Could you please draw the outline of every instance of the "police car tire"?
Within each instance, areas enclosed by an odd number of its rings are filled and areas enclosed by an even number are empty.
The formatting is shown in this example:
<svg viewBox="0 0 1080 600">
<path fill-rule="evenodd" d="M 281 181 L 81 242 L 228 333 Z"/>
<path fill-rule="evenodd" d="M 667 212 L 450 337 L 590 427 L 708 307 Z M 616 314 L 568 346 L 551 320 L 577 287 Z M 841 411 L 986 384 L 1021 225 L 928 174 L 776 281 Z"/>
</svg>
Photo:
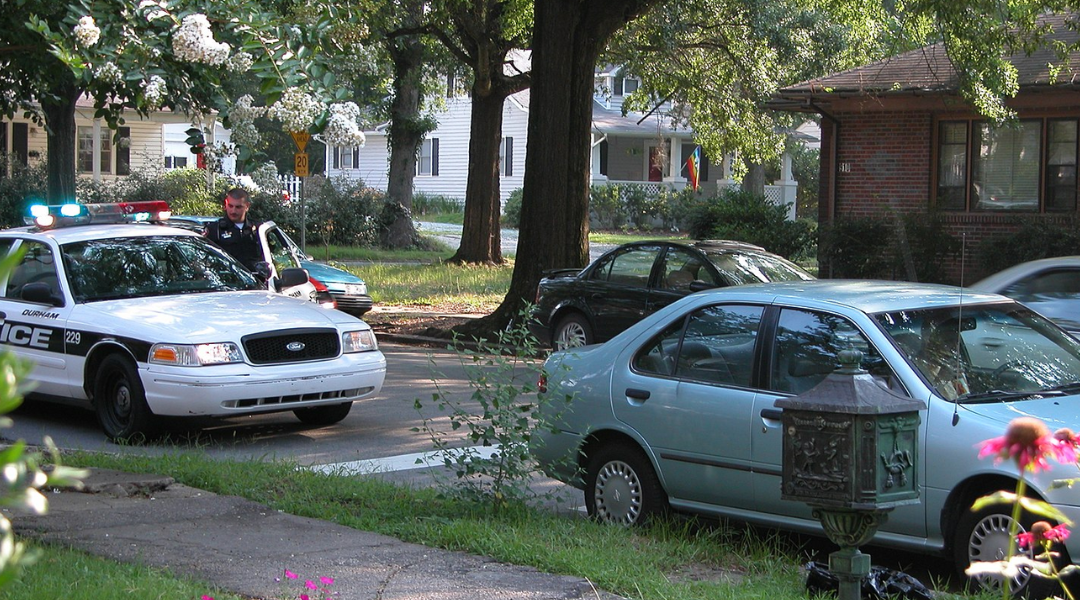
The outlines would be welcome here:
<svg viewBox="0 0 1080 600">
<path fill-rule="evenodd" d="M 144 390 L 136 368 L 131 360 L 118 354 L 112 354 L 103 359 L 98 369 L 98 374 L 95 384 L 94 405 L 99 422 L 107 437 L 112 440 L 128 440 L 137 436 L 147 437 L 153 433 L 156 420 L 146 401 Z"/>
<path fill-rule="evenodd" d="M 343 420 L 349 413 L 352 406 L 352 401 L 333 405 L 302 408 L 294 410 L 294 414 L 302 422 L 309 425 L 329 425 L 337 423 Z"/>
</svg>

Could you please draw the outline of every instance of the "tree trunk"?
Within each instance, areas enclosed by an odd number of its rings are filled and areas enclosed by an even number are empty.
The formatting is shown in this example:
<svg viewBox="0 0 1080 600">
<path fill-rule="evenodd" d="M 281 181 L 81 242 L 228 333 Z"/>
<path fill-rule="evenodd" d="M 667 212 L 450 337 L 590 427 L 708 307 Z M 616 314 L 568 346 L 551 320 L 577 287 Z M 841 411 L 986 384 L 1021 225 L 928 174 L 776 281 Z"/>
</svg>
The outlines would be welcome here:
<svg viewBox="0 0 1080 600">
<path fill-rule="evenodd" d="M 500 212 L 501 206 L 499 168 L 499 151 L 502 140 L 503 106 L 506 96 L 498 91 L 482 95 L 477 94 L 475 87 L 471 107 L 471 128 L 469 148 L 469 166 L 462 237 L 458 251 L 448 260 L 459 263 L 501 264 L 503 260 L 501 249 Z"/>
<path fill-rule="evenodd" d="M 534 30 L 528 139 L 518 251 L 509 291 L 497 311 L 459 330 L 467 334 L 499 330 L 516 320 L 528 302 L 532 301 L 544 269 L 585 266 L 588 259 L 588 204 L 590 180 L 592 106 L 594 89 L 594 70 L 598 55 L 611 35 L 659 0 L 534 0 Z"/>
<path fill-rule="evenodd" d="M 76 138 L 75 109 L 80 93 L 76 86 L 72 84 L 58 84 L 54 90 L 56 96 L 44 96 L 41 102 L 42 112 L 44 116 L 47 132 L 47 200 L 49 204 L 61 204 L 75 200 L 76 182 L 76 165 L 75 156 Z"/>
<path fill-rule="evenodd" d="M 747 169 L 747 174 L 744 178 L 742 185 L 742 189 L 755 195 L 764 196 L 765 192 L 765 167 L 763 164 L 749 161 L 745 161 Z"/>
<path fill-rule="evenodd" d="M 412 219 L 413 183 L 416 171 L 417 156 L 426 131 L 420 124 L 420 110 L 421 92 L 420 81 L 423 56 L 423 47 L 417 39 L 410 37 L 391 42 L 389 50 L 394 66 L 394 96 L 391 107 L 391 118 L 389 130 L 390 159 L 387 188 L 387 199 L 390 205 L 384 219 L 386 227 L 381 233 L 381 242 L 384 247 L 394 249 L 408 248 L 417 245 L 418 238 Z"/>
</svg>

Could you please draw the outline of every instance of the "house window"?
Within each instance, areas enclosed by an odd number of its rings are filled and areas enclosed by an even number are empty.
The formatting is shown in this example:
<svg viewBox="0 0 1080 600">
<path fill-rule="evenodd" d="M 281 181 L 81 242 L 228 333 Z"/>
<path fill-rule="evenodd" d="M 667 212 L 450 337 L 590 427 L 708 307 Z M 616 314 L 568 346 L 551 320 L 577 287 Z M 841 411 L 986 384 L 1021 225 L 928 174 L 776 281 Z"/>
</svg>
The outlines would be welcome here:
<svg viewBox="0 0 1080 600">
<path fill-rule="evenodd" d="M 936 199 L 937 206 L 944 210 L 983 212 L 1055 212 L 1074 211 L 1076 207 L 1078 123 L 1077 119 L 1024 119 L 1013 125 L 998 126 L 978 121 L 952 121 L 939 123 L 937 148 L 938 152 Z"/>
<path fill-rule="evenodd" d="M 25 166 L 28 164 L 28 159 L 29 155 L 28 148 L 28 134 L 29 128 L 27 123 L 12 123 L 12 153 L 16 161 Z"/>
<path fill-rule="evenodd" d="M 188 157 L 169 156 L 165 156 L 165 169 L 176 169 L 183 168 L 187 167 L 188 161 Z"/>
<path fill-rule="evenodd" d="M 337 169 L 354 169 L 359 168 L 359 147 L 335 147 L 332 156 L 332 168 Z"/>
<path fill-rule="evenodd" d="M 422 176 L 438 176 L 438 156 L 439 141 L 436 137 L 431 139 L 425 139 L 422 143 L 419 157 L 417 163 L 417 175 Z"/>
<path fill-rule="evenodd" d="M 508 177 L 513 176 L 513 137 L 505 137 L 500 145 L 499 164 L 499 171 L 500 175 Z"/>
<path fill-rule="evenodd" d="M 639 81 L 634 78 L 628 78 L 624 77 L 620 74 L 615 76 L 613 79 L 613 96 L 621 96 L 630 95 L 639 88 Z"/>
<path fill-rule="evenodd" d="M 84 173 L 94 173 L 94 128 L 90 126 L 80 126 L 77 130 L 77 159 L 78 171 Z M 99 129 L 100 160 L 99 167 L 100 173 L 112 173 L 112 146 L 110 138 L 110 132 L 107 128 Z"/>
</svg>

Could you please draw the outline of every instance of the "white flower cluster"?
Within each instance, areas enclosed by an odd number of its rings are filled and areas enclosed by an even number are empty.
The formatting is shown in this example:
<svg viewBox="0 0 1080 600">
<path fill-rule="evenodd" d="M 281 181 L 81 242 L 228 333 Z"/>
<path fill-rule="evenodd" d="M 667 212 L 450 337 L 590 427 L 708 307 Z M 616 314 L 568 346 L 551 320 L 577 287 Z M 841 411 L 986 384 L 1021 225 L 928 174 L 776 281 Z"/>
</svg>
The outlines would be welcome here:
<svg viewBox="0 0 1080 600">
<path fill-rule="evenodd" d="M 89 47 L 94 45 L 98 42 L 101 32 L 92 16 L 83 16 L 74 28 L 73 32 L 79 45 L 85 47 Z"/>
<path fill-rule="evenodd" d="M 235 154 L 235 146 L 221 142 L 203 147 L 203 151 L 206 167 L 207 169 L 213 172 L 220 172 L 222 164 L 222 158 Z"/>
<path fill-rule="evenodd" d="M 168 91 L 165 81 L 160 77 L 156 75 L 151 75 L 149 79 L 144 81 L 142 86 L 145 104 L 148 109 L 153 110 L 160 108 L 164 101 Z"/>
<path fill-rule="evenodd" d="M 198 62 L 216 66 L 223 64 L 229 58 L 230 46 L 226 43 L 219 43 L 214 40 L 208 19 L 202 14 L 193 14 L 185 17 L 177 31 L 173 35 L 172 45 L 174 54 L 180 59 L 192 62 Z"/>
<path fill-rule="evenodd" d="M 141 0 L 137 9 L 144 11 L 146 20 L 150 22 L 159 18 L 168 17 L 169 15 L 167 2 L 164 0 Z"/>
<path fill-rule="evenodd" d="M 324 105 L 312 96 L 297 88 L 289 88 L 284 92 L 279 100 L 268 109 L 267 116 L 282 121 L 285 131 L 294 132 L 307 131 L 316 119 L 324 111 Z"/>
<path fill-rule="evenodd" d="M 123 76 L 122 71 L 113 63 L 106 63 L 96 68 L 94 72 L 95 79 L 99 80 L 111 85 L 116 85 L 122 82 Z"/>
<path fill-rule="evenodd" d="M 329 108 L 330 115 L 325 128 L 321 135 L 324 143 L 337 147 L 356 147 L 364 145 L 366 139 L 359 126 L 360 109 L 355 103 L 350 102 L 332 104 Z"/>
<path fill-rule="evenodd" d="M 252 181 L 259 190 L 268 192 L 272 192 L 282 189 L 282 186 L 277 167 L 273 161 L 269 161 L 261 165 L 250 173 Z"/>
<path fill-rule="evenodd" d="M 226 68 L 230 73 L 242 74 L 247 72 L 254 63 L 254 58 L 250 53 L 244 52 L 238 52 L 230 56 L 226 63 Z"/>
<path fill-rule="evenodd" d="M 252 106 L 253 98 L 249 95 L 244 95 L 230 108 L 229 118 L 232 141 L 239 145 L 253 147 L 260 141 L 260 136 L 254 124 L 255 119 L 264 115 L 267 109 L 263 107 Z"/>
</svg>

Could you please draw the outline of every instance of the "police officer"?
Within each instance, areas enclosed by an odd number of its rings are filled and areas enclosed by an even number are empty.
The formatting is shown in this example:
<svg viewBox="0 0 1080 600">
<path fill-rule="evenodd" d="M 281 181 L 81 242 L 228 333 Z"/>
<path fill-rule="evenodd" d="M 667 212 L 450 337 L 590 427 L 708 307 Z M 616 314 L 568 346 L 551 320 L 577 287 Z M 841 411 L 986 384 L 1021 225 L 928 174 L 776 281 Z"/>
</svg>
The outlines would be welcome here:
<svg viewBox="0 0 1080 600">
<path fill-rule="evenodd" d="M 247 213 L 251 205 L 251 201 L 248 192 L 240 188 L 234 188 L 227 192 L 224 199 L 225 216 L 217 221 L 208 223 L 202 235 L 216 243 L 250 270 L 254 272 L 256 263 L 263 260 L 258 241 L 258 223 L 247 219 Z"/>
</svg>

